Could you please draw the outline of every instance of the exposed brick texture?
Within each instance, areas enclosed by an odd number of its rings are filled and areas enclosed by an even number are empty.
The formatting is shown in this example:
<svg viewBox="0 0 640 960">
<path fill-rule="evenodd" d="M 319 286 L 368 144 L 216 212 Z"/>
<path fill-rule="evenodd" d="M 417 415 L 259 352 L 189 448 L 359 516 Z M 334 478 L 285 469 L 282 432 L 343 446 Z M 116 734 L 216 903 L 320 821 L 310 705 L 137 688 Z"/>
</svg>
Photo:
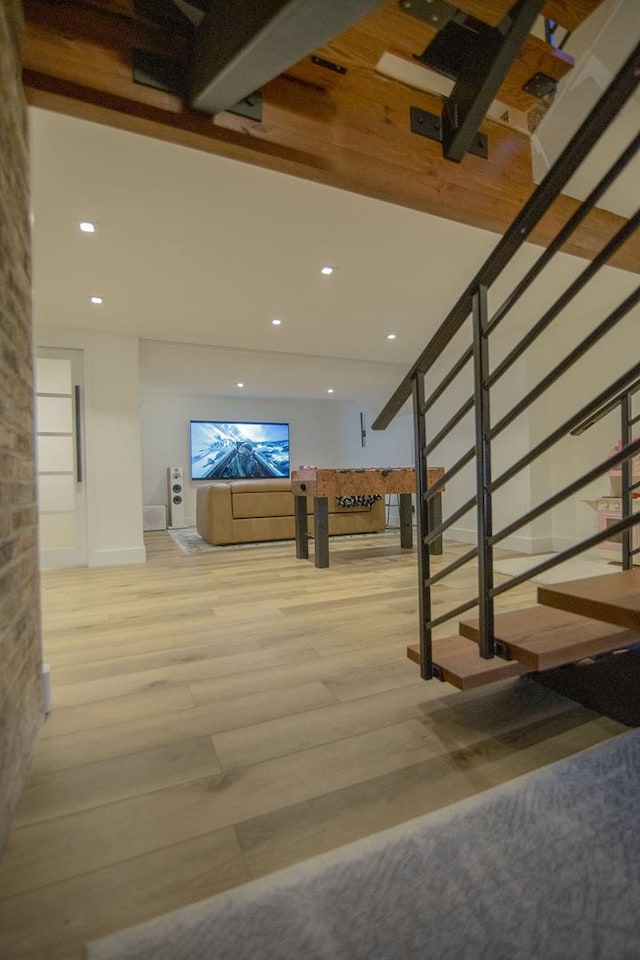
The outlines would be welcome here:
<svg viewBox="0 0 640 960">
<path fill-rule="evenodd" d="M 33 415 L 34 411 L 30 284 L 29 198 L 26 111 L 20 77 L 20 38 L 23 24 L 20 0 L 2 0 L 0 7 L 0 853 L 5 847 L 15 807 L 23 784 L 34 739 L 41 721 L 41 649 Z"/>
</svg>

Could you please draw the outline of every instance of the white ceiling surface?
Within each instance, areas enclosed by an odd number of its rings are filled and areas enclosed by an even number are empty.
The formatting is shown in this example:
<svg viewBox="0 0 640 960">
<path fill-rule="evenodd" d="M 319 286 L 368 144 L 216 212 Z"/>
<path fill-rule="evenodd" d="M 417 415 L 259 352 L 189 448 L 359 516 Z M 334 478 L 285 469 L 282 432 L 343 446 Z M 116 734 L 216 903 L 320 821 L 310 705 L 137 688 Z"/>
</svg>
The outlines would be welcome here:
<svg viewBox="0 0 640 960">
<path fill-rule="evenodd" d="M 32 109 L 30 115 L 32 139 L 34 308 L 37 331 L 50 326 L 92 331 L 127 332 L 149 342 L 141 345 L 141 387 L 221 395 L 235 395 L 242 380 L 246 396 L 321 397 L 332 387 L 334 399 L 387 399 L 499 239 L 495 234 L 307 181 L 69 117 Z M 561 254 L 543 284 L 543 296 L 563 287 L 586 263 Z M 520 306 L 515 321 L 523 326 L 539 313 L 541 299 L 533 293 Z M 541 248 L 525 245 L 516 259 L 512 277 L 538 257 Z M 96 234 L 82 234 L 77 226 L 82 219 L 96 223 Z M 325 263 L 336 270 L 328 279 L 319 273 Z M 90 304 L 92 294 L 105 298 L 101 306 Z"/>
<path fill-rule="evenodd" d="M 358 400 L 376 405 L 390 396 L 406 373 L 406 366 L 354 360 L 349 361 L 270 352 L 258 352 L 227 348 L 210 348 L 192 344 L 143 341 L 140 345 L 140 373 L 143 392 L 153 392 L 200 395 L 236 395 L 240 397 L 293 397 L 301 399 Z M 236 387 L 238 380 L 244 384 L 242 390 Z"/>
<path fill-rule="evenodd" d="M 256 350 L 410 364 L 424 346 L 435 323 L 442 319 L 460 292 L 461 285 L 482 262 L 495 243 L 495 235 L 354 194 L 197 151 L 42 111 L 32 110 L 35 295 L 38 321 L 75 327 L 136 332 L 140 337 Z M 78 220 L 95 221 L 97 233 L 89 236 L 78 231 Z M 327 263 L 336 267 L 333 276 L 323 278 L 319 269 Z M 88 302 L 94 293 L 105 298 L 99 309 Z M 283 321 L 278 329 L 270 323 L 275 316 Z M 385 339 L 389 331 L 398 334 L 395 342 Z"/>
</svg>

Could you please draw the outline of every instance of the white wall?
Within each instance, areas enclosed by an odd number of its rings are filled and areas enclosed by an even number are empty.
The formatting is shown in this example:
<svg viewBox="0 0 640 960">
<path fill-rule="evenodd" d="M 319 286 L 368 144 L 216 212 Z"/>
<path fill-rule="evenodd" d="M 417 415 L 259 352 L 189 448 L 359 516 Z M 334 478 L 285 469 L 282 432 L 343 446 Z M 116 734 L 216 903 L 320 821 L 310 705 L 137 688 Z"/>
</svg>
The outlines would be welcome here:
<svg viewBox="0 0 640 960">
<path fill-rule="evenodd" d="M 531 471 L 527 467 L 498 491 L 493 498 L 493 530 L 498 531 L 521 516 L 529 509 L 531 497 Z M 431 441 L 473 394 L 472 363 L 468 364 L 427 415 L 427 438 Z M 531 442 L 529 418 L 525 413 L 502 432 L 492 444 L 492 475 L 494 479 L 528 451 Z M 475 414 L 472 408 L 428 458 L 429 465 L 450 468 L 471 449 L 475 447 Z M 491 392 L 492 423 L 497 423 L 528 390 L 528 373 L 525 361 L 520 359 L 508 372 Z M 443 495 L 443 514 L 445 519 L 473 496 L 476 482 L 474 459 L 450 480 Z M 525 525 L 500 542 L 500 547 L 528 553 L 543 552 L 551 548 L 550 529 L 538 525 Z M 437 364 L 427 376 L 425 386 L 427 392 L 440 381 L 470 342 L 470 324 L 466 324 L 456 340 L 456 349 L 449 349 L 441 364 Z M 474 507 L 460 518 L 445 534 L 445 538 L 474 544 L 477 539 L 476 512 Z M 492 340 L 490 351 L 492 369 L 509 352 L 515 342 L 515 336 L 502 334 Z"/>
<path fill-rule="evenodd" d="M 90 566 L 144 562 L 146 556 L 142 528 L 142 493 L 139 414 L 138 338 L 131 335 L 83 332 L 39 325 L 34 333 L 37 346 L 79 349 L 83 351 L 85 374 L 85 417 L 88 562 Z"/>
<path fill-rule="evenodd" d="M 384 404 L 384 400 L 377 407 L 353 402 L 346 402 L 342 404 L 336 439 L 336 465 L 342 468 L 413 466 L 414 462 L 413 445 L 413 419 L 411 414 L 399 414 L 384 431 L 372 430 L 371 425 Z M 363 414 L 366 434 L 364 447 L 361 438 L 361 414 Z"/>
<path fill-rule="evenodd" d="M 155 391 L 141 393 L 140 403 L 143 470 L 142 475 L 144 504 L 167 504 L 166 467 L 171 466 L 183 466 L 185 478 L 185 522 L 190 526 L 195 524 L 195 506 L 198 483 L 190 480 L 189 420 L 205 419 L 288 422 L 290 426 L 291 465 L 294 470 L 301 464 L 336 465 L 342 406 L 329 398 L 325 401 L 257 399 L 163 393 Z"/>
<path fill-rule="evenodd" d="M 555 385 L 543 402 L 534 406 L 531 416 L 532 429 L 539 439 L 583 406 L 637 361 L 640 309 L 637 308 L 566 374 L 562 381 Z M 579 437 L 568 437 L 558 443 L 535 468 L 540 483 L 546 483 L 550 492 L 560 490 L 606 457 L 620 437 L 619 407 Z M 593 534 L 597 528 L 594 511 L 583 501 L 612 493 L 610 479 L 604 474 L 552 511 L 553 548 L 561 550 Z M 538 380 L 604 318 L 603 311 L 597 311 L 560 323 L 554 331 L 553 350 L 549 350 L 549 342 L 542 341 L 534 348 L 530 361 L 532 379 Z M 617 305 L 628 291 L 620 288 L 635 285 L 637 278 L 627 275 L 622 278 L 611 306 Z"/>
</svg>

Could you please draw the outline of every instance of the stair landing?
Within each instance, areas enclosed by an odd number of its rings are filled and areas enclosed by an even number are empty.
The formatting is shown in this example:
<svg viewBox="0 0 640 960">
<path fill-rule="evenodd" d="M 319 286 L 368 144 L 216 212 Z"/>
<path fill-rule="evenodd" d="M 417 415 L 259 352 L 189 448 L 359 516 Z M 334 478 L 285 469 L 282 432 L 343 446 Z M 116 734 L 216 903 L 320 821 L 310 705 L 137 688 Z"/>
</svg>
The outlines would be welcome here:
<svg viewBox="0 0 640 960">
<path fill-rule="evenodd" d="M 531 671 L 546 670 L 635 644 L 640 642 L 640 633 L 594 620 L 586 617 L 545 606 L 535 606 L 496 615 L 494 629 L 495 638 L 505 644 L 511 657 Z M 459 622 L 458 628 L 461 635 L 477 643 L 479 638 L 478 619 Z M 611 575 L 602 579 L 611 579 Z"/>
<path fill-rule="evenodd" d="M 537 596 L 539 603 L 594 619 L 623 627 L 640 632 L 640 567 L 627 571 L 537 587 Z"/>
</svg>

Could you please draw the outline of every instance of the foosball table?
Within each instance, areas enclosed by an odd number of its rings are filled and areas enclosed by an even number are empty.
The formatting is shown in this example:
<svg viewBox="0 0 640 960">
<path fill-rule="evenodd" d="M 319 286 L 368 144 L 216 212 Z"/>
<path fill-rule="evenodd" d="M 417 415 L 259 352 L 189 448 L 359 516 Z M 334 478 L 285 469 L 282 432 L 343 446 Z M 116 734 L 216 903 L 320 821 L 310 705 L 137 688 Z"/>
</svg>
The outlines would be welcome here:
<svg viewBox="0 0 640 960">
<path fill-rule="evenodd" d="M 321 568 L 329 567 L 328 497 L 398 494 L 401 548 L 411 549 L 413 545 L 412 506 L 411 497 L 416 491 L 415 469 L 407 467 L 347 469 L 303 467 L 292 472 L 292 489 L 295 499 L 296 558 L 309 559 L 309 539 L 313 538 L 315 542 L 315 566 Z M 429 528 L 434 530 L 442 521 L 441 490 L 428 500 Z M 314 497 L 314 537 L 309 534 L 307 516 L 307 497 Z M 444 476 L 444 467 L 428 469 L 427 488 L 433 485 Z M 437 538 L 430 546 L 430 553 L 442 554 L 442 538 Z"/>
</svg>

